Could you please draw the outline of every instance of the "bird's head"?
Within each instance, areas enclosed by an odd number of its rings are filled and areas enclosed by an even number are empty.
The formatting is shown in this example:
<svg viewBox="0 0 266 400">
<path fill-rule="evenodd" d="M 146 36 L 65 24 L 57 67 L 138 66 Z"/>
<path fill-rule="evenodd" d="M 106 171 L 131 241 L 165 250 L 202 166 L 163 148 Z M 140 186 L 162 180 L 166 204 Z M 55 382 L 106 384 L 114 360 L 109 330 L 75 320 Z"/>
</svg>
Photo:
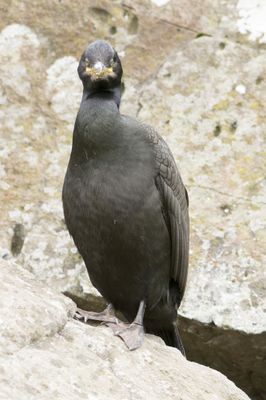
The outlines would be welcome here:
<svg viewBox="0 0 266 400">
<path fill-rule="evenodd" d="M 78 68 L 78 74 L 83 83 L 85 89 L 91 89 L 95 90 L 100 89 L 111 89 L 121 84 L 122 72 L 123 74 L 121 63 L 116 51 L 106 42 L 102 40 L 97 40 L 89 45 L 84 52 L 81 57 Z"/>
</svg>

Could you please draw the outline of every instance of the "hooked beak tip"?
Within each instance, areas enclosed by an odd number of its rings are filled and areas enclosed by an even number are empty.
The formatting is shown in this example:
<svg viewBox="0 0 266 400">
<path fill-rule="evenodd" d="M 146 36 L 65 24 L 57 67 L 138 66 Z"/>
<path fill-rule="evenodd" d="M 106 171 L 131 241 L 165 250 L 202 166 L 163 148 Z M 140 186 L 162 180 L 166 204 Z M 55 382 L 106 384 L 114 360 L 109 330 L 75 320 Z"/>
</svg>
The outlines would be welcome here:
<svg viewBox="0 0 266 400">
<path fill-rule="evenodd" d="M 105 66 L 102 62 L 98 61 L 93 65 L 94 70 L 98 73 L 102 71 L 105 67 Z"/>
</svg>

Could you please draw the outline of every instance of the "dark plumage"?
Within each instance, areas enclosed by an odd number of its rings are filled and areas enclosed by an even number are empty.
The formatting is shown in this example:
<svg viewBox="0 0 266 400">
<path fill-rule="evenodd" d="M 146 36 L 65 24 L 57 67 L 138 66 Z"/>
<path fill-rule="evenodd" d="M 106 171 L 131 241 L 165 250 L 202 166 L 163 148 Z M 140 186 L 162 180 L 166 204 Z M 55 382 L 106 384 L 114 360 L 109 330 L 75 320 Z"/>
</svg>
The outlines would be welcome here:
<svg viewBox="0 0 266 400">
<path fill-rule="evenodd" d="M 103 41 L 97 41 L 88 46 L 81 58 L 78 71 L 84 87 L 83 97 L 74 127 L 72 150 L 63 188 L 63 204 L 66 223 L 77 247 L 85 262 L 91 281 L 109 303 L 122 312 L 129 322 L 133 321 L 141 303 L 147 306 L 139 313 L 144 315 L 144 326 L 146 331 L 161 336 L 167 344 L 183 350 L 175 323 L 178 308 L 184 293 L 187 278 L 189 234 L 188 197 L 170 150 L 164 140 L 150 127 L 141 123 L 134 119 L 120 114 L 119 110 L 122 69 L 118 55 L 109 44 Z"/>
</svg>

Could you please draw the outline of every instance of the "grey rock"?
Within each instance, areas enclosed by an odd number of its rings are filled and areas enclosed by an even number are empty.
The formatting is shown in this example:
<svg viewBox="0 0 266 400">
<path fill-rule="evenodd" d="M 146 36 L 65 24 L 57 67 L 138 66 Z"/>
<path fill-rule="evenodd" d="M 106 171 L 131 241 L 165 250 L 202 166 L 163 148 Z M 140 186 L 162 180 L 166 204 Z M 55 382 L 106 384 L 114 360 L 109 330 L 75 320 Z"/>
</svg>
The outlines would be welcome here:
<svg viewBox="0 0 266 400">
<path fill-rule="evenodd" d="M 0 265 L 1 282 L 0 297 L 1 342 L 0 351 L 0 398 L 4 400 L 27 399 L 53 400 L 69 399 L 73 400 L 80 399 L 119 399 L 129 400 L 154 399 L 211 400 L 215 399 L 234 400 L 248 400 L 247 396 L 223 375 L 209 368 L 187 361 L 178 350 L 165 346 L 161 339 L 147 335 L 143 347 L 133 352 L 128 351 L 121 340 L 113 335 L 107 327 L 86 325 L 71 318 L 75 309 L 74 304 L 64 296 L 57 294 L 48 287 L 37 282 L 34 276 L 13 263 L 2 261 Z"/>
<path fill-rule="evenodd" d="M 25 239 L 19 253 L 15 255 L 17 263 L 32 272 L 41 281 L 58 291 L 66 292 L 86 308 L 102 308 L 105 302 L 90 284 L 84 266 L 64 226 L 61 202 L 61 189 L 71 144 L 72 129 L 81 94 L 81 86 L 75 70 L 80 53 L 87 43 L 97 37 L 104 37 L 115 45 L 122 57 L 125 73 L 125 91 L 122 101 L 122 112 L 133 115 L 157 128 L 165 137 L 174 153 L 190 194 L 191 238 L 190 272 L 189 283 L 182 308 L 183 317 L 180 327 L 191 359 L 204 362 L 223 371 L 257 399 L 266 398 L 264 361 L 266 356 L 264 343 L 266 322 L 265 221 L 265 156 L 263 149 L 265 138 L 265 101 L 266 85 L 265 74 L 264 25 L 253 23 L 265 11 L 262 2 L 253 7 L 243 0 L 217 1 L 141 1 L 121 3 L 91 1 L 87 12 L 81 13 L 82 1 L 46 2 L 9 2 L 0 0 L 1 20 L 0 47 L 1 51 L 0 74 L 0 118 L 2 129 L 0 139 L 0 176 L 1 204 L 0 257 L 13 260 L 11 251 L 15 225 L 24 225 Z"/>
<path fill-rule="evenodd" d="M 19 265 L 2 260 L 0 263 L 0 277 L 1 283 L 0 296 L 1 300 L 0 347 L 0 354 L 3 356 L 8 356 L 20 351 L 20 350 L 41 338 L 49 337 L 59 332 L 65 325 L 69 316 L 73 315 L 76 307 L 72 301 L 66 297 L 57 293 L 52 289 L 44 286 L 36 281 L 35 277 Z"/>
</svg>

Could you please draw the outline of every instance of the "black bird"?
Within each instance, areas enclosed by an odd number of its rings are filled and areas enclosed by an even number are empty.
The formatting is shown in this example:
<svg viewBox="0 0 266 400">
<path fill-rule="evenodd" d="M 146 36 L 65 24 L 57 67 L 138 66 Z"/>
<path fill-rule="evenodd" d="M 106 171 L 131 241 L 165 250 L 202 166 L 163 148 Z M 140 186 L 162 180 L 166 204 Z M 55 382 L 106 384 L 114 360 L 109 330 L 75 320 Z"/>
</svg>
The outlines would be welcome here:
<svg viewBox="0 0 266 400">
<path fill-rule="evenodd" d="M 63 203 L 65 219 L 69 231 L 85 263 L 92 283 L 109 303 L 108 308 L 100 314 L 79 310 L 79 315 L 85 319 L 98 319 L 109 323 L 116 334 L 122 337 L 130 349 L 140 347 L 145 331 L 160 336 L 169 345 L 184 351 L 176 325 L 177 311 L 183 296 L 186 284 L 188 265 L 189 235 L 188 196 L 170 150 L 166 143 L 152 128 L 119 113 L 121 89 L 122 66 L 116 51 L 106 41 L 98 40 L 88 46 L 82 55 L 78 68 L 78 73 L 84 87 L 83 96 L 74 127 L 72 150 L 63 188 Z M 119 310 L 131 324 L 124 324 L 114 317 L 114 310 Z"/>
</svg>

